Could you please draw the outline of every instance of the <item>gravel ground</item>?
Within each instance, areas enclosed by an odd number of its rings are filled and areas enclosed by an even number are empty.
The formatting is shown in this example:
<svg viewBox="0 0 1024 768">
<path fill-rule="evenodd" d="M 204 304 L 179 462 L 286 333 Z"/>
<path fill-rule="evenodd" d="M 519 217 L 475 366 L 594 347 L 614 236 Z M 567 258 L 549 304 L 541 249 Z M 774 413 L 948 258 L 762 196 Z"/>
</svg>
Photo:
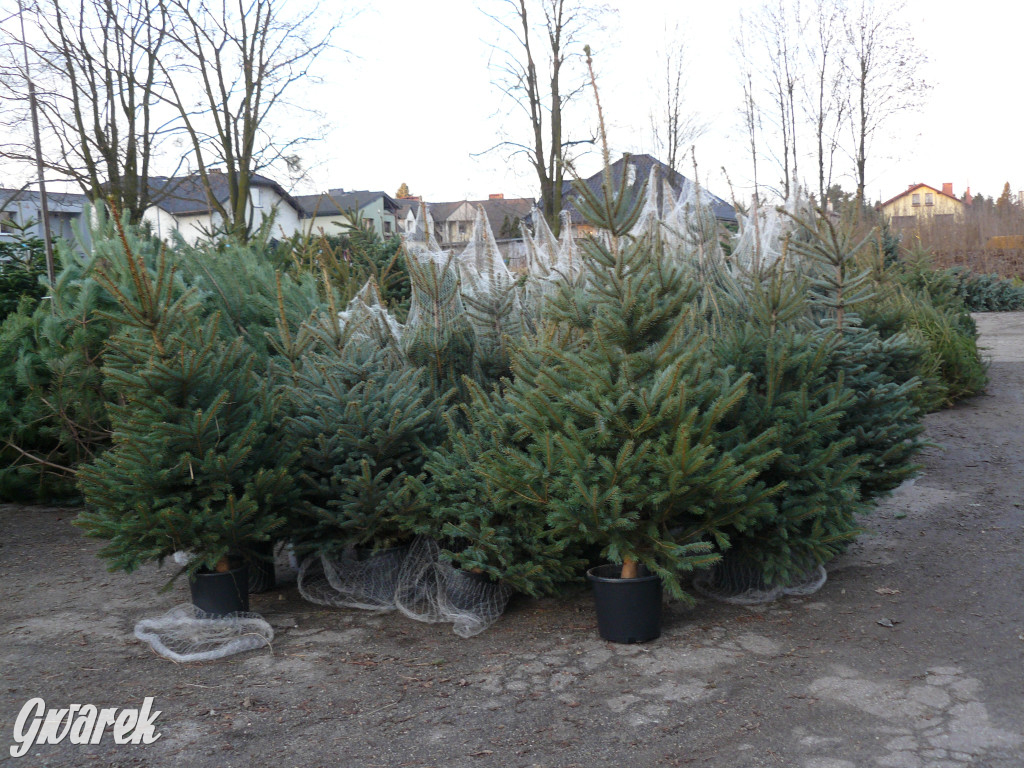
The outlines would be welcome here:
<svg viewBox="0 0 1024 768">
<path fill-rule="evenodd" d="M 253 606 L 276 628 L 274 647 L 214 662 L 181 665 L 161 658 L 132 636 L 133 624 L 188 600 L 186 585 L 159 592 L 171 569 L 148 568 L 131 576 L 107 573 L 91 542 L 69 524 L 76 510 L 0 505 L 0 569 L 5 593 L 0 608 L 0 760 L 27 766 L 448 766 L 679 766 L 819 768 L 1021 768 L 1024 764 L 1024 323 L 1024 313 L 977 315 L 991 364 L 989 392 L 927 419 L 927 435 L 936 445 L 925 453 L 923 474 L 885 501 L 867 523 L 872 531 L 829 567 L 829 581 L 814 595 L 746 608 L 700 600 L 694 609 L 668 604 L 664 635 L 650 644 L 620 647 L 599 640 L 590 596 L 585 592 L 559 600 L 515 599 L 504 617 L 483 635 L 461 640 L 445 625 L 420 625 L 399 615 L 325 609 L 302 601 L 293 584 L 253 598 Z M 100 707 L 136 707 L 153 696 L 160 738 L 151 744 L 116 745 L 108 733 L 97 745 L 39 744 L 18 760 L 10 759 L 15 717 L 33 696 L 55 708 L 90 703 Z"/>
</svg>

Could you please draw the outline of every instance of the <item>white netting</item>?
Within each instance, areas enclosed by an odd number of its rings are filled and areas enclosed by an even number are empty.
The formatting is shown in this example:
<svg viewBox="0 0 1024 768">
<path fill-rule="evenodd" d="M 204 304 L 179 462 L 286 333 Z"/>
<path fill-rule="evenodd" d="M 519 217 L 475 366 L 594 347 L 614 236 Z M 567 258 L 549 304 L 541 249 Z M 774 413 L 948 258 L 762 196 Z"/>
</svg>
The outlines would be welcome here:
<svg viewBox="0 0 1024 768">
<path fill-rule="evenodd" d="M 408 551 L 408 547 L 399 547 L 372 553 L 365 553 L 350 547 L 343 551 L 340 556 L 330 556 L 326 554 L 314 554 L 307 557 L 300 566 L 298 577 L 298 588 L 303 598 L 316 604 L 383 612 L 395 610 L 395 594 L 402 565 Z"/>
<path fill-rule="evenodd" d="M 461 296 L 467 311 L 467 317 L 475 334 L 476 355 L 483 365 L 491 361 L 507 364 L 508 340 L 521 338 L 525 332 L 523 311 L 517 282 L 506 265 L 499 250 L 483 208 L 479 206 L 469 242 L 457 259 L 461 283 Z"/>
<path fill-rule="evenodd" d="M 492 582 L 483 575 L 466 572 L 439 558 L 440 549 L 437 543 L 425 537 L 419 537 L 412 546 L 406 559 L 395 598 L 398 609 L 407 616 L 416 620 L 429 623 L 451 622 L 456 635 L 466 638 L 479 634 L 500 618 L 511 596 L 511 591 L 505 584 Z"/>
<path fill-rule="evenodd" d="M 766 583 L 762 571 L 753 564 L 724 559 L 715 566 L 694 578 L 693 586 L 698 593 L 721 602 L 742 605 L 752 605 L 772 602 L 784 596 L 803 596 L 815 593 L 826 583 L 827 575 L 825 568 L 819 564 L 811 566 L 789 585 L 779 586 Z"/>
<path fill-rule="evenodd" d="M 465 572 L 440 559 L 440 546 L 428 537 L 418 537 L 410 547 L 392 549 L 362 557 L 351 549 L 336 558 L 318 554 L 307 557 L 300 566 L 298 583 L 300 594 L 307 600 L 316 604 L 384 612 L 397 609 L 410 618 L 427 623 L 452 622 L 455 633 L 462 637 L 471 637 L 485 630 L 501 616 L 511 596 L 511 590 L 503 583 L 494 583 L 482 575 Z"/>
<path fill-rule="evenodd" d="M 369 341 L 378 347 L 396 352 L 400 351 L 403 328 L 384 306 L 375 280 L 371 277 L 363 287 L 349 303 L 344 311 L 338 313 L 340 327 L 351 340 Z"/>
<path fill-rule="evenodd" d="M 219 616 L 208 614 L 191 604 L 184 604 L 175 607 L 160 617 L 140 620 L 135 626 L 134 631 L 136 638 L 147 643 L 160 655 L 177 662 L 193 662 L 213 660 L 266 646 L 270 648 L 274 635 L 273 629 L 259 614 L 251 612 L 240 612 Z"/>
</svg>

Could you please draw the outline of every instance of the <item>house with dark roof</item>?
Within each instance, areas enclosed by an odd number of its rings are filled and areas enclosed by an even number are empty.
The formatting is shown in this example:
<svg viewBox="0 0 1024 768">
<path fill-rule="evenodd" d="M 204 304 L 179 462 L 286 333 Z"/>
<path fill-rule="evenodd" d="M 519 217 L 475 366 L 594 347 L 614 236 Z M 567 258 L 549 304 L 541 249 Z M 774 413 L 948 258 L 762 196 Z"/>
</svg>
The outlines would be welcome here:
<svg viewBox="0 0 1024 768">
<path fill-rule="evenodd" d="M 24 236 L 43 238 L 41 197 L 40 192 L 24 189 L 0 189 L 0 242 L 9 242 Z M 74 244 L 88 198 L 84 194 L 47 191 L 46 198 L 51 236 L 53 240 L 62 239 Z"/>
<path fill-rule="evenodd" d="M 156 234 L 164 240 L 177 231 L 189 244 L 210 236 L 222 225 L 222 219 L 210 198 L 226 206 L 229 199 L 228 177 L 215 169 L 209 173 L 209 190 L 199 174 L 176 177 L 152 177 L 149 181 L 152 199 L 158 201 L 145 212 L 143 218 L 152 225 Z M 269 216 L 274 215 L 273 235 L 277 237 L 289 237 L 299 229 L 300 209 L 298 203 L 280 184 L 265 176 L 253 174 L 250 179 L 248 210 L 251 231 L 257 230 Z"/>
<path fill-rule="evenodd" d="M 652 169 L 657 169 L 660 179 L 671 187 L 674 196 L 678 199 L 688 196 L 694 186 L 694 182 L 648 154 L 625 155 L 610 165 L 614 189 L 621 183 L 623 173 L 627 174 L 626 183 L 631 186 L 648 182 Z M 579 195 L 574 182 L 568 181 L 563 183 L 563 209 L 569 213 L 571 223 L 579 234 L 584 234 L 592 228 L 583 218 L 574 204 Z M 735 224 L 737 221 L 735 208 L 728 202 L 702 187 L 702 195 L 709 203 L 717 219 L 725 224 Z M 582 182 L 595 194 L 600 195 L 605 171 L 602 170 Z M 659 205 L 663 205 L 664 197 L 663 190 L 658 190 Z"/>
<path fill-rule="evenodd" d="M 944 183 L 941 190 L 922 183 L 910 184 L 907 189 L 881 204 L 882 213 L 889 219 L 892 226 L 899 228 L 916 226 L 923 223 L 954 223 L 964 217 L 965 203 L 953 195 L 953 183 Z"/>
<path fill-rule="evenodd" d="M 442 246 L 461 244 L 469 241 L 478 208 L 483 208 L 495 237 L 500 240 L 519 237 L 519 226 L 529 215 L 535 204 L 533 198 L 506 198 L 500 193 L 491 195 L 485 200 L 466 200 L 426 204 L 434 223 L 434 236 Z M 405 221 L 405 231 L 412 232 L 420 215 L 420 203 L 408 206 Z"/>
<path fill-rule="evenodd" d="M 346 191 L 342 189 L 331 189 L 321 194 L 296 196 L 296 200 L 301 211 L 301 229 L 304 234 L 323 234 L 334 235 L 343 233 L 351 228 L 345 214 L 352 211 L 362 228 L 375 231 L 383 240 L 399 233 L 399 222 L 403 220 L 399 202 L 383 191 Z"/>
</svg>

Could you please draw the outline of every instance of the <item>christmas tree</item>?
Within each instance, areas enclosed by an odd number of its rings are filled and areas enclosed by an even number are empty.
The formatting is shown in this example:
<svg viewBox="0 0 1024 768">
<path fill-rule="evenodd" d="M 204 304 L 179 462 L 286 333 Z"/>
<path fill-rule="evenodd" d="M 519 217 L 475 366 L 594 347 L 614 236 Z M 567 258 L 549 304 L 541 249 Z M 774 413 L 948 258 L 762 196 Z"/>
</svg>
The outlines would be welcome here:
<svg viewBox="0 0 1024 768">
<path fill-rule="evenodd" d="M 766 512 L 767 488 L 752 481 L 771 456 L 760 438 L 726 449 L 718 430 L 745 394 L 746 378 L 718 368 L 692 312 L 696 286 L 678 259 L 670 258 L 651 234 L 630 238 L 643 200 L 623 182 L 615 190 L 607 177 L 601 196 L 581 187 L 580 212 L 605 232 L 583 245 L 581 279 L 561 282 L 547 310 L 550 324 L 537 343 L 527 344 L 511 365 L 514 376 L 503 396 L 507 404 L 502 409 L 486 407 L 478 390 L 466 413 L 475 430 L 496 443 L 477 458 L 472 467 L 502 519 L 523 513 L 540 528 L 532 534 L 559 540 L 570 550 L 593 545 L 608 559 L 621 565 L 624 579 L 637 575 L 639 565 L 662 577 L 669 592 L 682 597 L 681 574 L 716 561 L 710 540 L 724 542 L 730 529 L 744 527 Z M 476 522 L 477 531 L 460 531 L 470 543 L 486 534 L 485 520 Z"/>
<path fill-rule="evenodd" d="M 441 411 L 444 400 L 432 397 L 423 370 L 395 364 L 385 351 L 359 336 L 348 339 L 339 352 L 310 352 L 289 382 L 282 387 L 284 403 L 289 415 L 284 425 L 289 442 L 299 450 L 298 480 L 303 500 L 295 517 L 293 535 L 303 550 L 333 553 L 351 547 L 384 548 L 407 542 L 427 515 L 421 496 L 414 493 L 411 481 L 423 470 L 425 446 L 440 444 L 446 433 Z"/>
<path fill-rule="evenodd" d="M 544 506 L 521 501 L 508 491 L 507 476 L 503 464 L 508 445 L 523 451 L 528 448 L 529 437 L 519 434 L 511 405 L 497 390 L 486 392 L 480 387 L 470 386 L 473 396 L 470 404 L 461 406 L 460 418 L 448 417 L 451 440 L 431 453 L 425 466 L 426 478 L 417 484 L 417 489 L 431 515 L 419 530 L 441 542 L 443 556 L 464 570 L 483 573 L 517 591 L 536 596 L 557 593 L 567 583 L 576 579 L 584 562 L 576 537 L 561 536 L 546 522 Z M 503 469 L 497 476 L 484 467 Z"/>
<path fill-rule="evenodd" d="M 907 367 L 900 361 L 913 354 L 912 341 L 903 333 L 882 339 L 877 330 L 863 324 L 857 311 L 873 297 L 872 271 L 860 261 L 861 254 L 875 240 L 873 231 L 857 240 L 850 224 L 836 224 L 822 210 L 790 217 L 797 227 L 789 246 L 810 277 L 810 298 L 820 325 L 836 332 L 839 342 L 829 367 L 833 378 L 842 381 L 855 395 L 839 425 L 842 434 L 854 437 L 849 452 L 860 455 L 859 482 L 861 499 L 871 500 L 892 490 L 919 470 L 912 458 L 923 448 L 921 416 L 916 393 L 921 381 L 916 377 L 907 379 L 902 373 Z"/>
<path fill-rule="evenodd" d="M 120 319 L 116 302 L 95 280 L 96 265 L 110 262 L 116 230 L 101 207 L 90 214 L 95 222 L 91 235 L 92 251 L 84 255 L 71 248 L 57 247 L 58 269 L 54 286 L 48 286 L 49 298 L 39 303 L 26 301 L 0 325 L 0 498 L 68 498 L 76 496 L 75 469 L 96 457 L 110 444 L 110 427 L 101 378 L 105 342 Z M 155 241 L 138 235 L 132 242 L 139 253 L 150 257 L 158 251 Z"/>
<path fill-rule="evenodd" d="M 857 517 L 867 506 L 861 501 L 858 470 L 864 456 L 851 451 L 855 438 L 844 434 L 842 424 L 855 395 L 832 375 L 832 364 L 840 344 L 836 332 L 807 322 L 806 282 L 801 278 L 783 272 L 781 263 L 764 278 L 747 281 L 742 307 L 721 330 L 714 347 L 721 360 L 751 375 L 746 396 L 725 421 L 731 427 L 723 436 L 731 443 L 740 444 L 767 436 L 775 455 L 761 470 L 756 480 L 776 490 L 769 502 L 770 513 L 731 533 L 726 558 L 730 568 L 722 568 L 718 586 L 741 591 L 751 585 L 725 583 L 735 576 L 757 573 L 763 587 L 787 585 L 803 576 L 810 567 L 829 561 L 858 531 Z"/>
<path fill-rule="evenodd" d="M 76 522 L 90 536 L 109 540 L 100 553 L 116 568 L 130 571 L 147 561 L 161 561 L 179 549 L 192 553 L 189 572 L 203 568 L 224 570 L 279 533 L 296 494 L 290 471 L 291 456 L 281 451 L 271 390 L 257 373 L 257 351 L 240 335 L 223 332 L 221 313 L 205 314 L 196 292 L 182 283 L 166 250 L 149 262 L 132 247 L 132 236 L 121 227 L 117 247 L 97 273 L 97 280 L 119 303 L 122 325 L 109 341 L 103 371 L 109 402 L 114 445 L 93 463 L 79 468 L 78 482 L 88 504 Z"/>
</svg>

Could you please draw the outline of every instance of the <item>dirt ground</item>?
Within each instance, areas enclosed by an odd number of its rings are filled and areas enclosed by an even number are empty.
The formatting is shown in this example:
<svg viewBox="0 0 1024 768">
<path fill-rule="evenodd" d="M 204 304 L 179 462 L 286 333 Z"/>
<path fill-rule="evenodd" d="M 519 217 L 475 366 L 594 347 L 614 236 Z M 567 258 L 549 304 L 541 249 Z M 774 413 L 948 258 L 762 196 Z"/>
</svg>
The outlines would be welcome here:
<svg viewBox="0 0 1024 768">
<path fill-rule="evenodd" d="M 130 576 L 106 573 L 92 543 L 69 525 L 76 510 L 0 506 L 0 760 L 27 766 L 361 766 L 679 766 L 821 768 L 1022 768 L 1024 760 L 1024 313 L 977 316 L 991 365 L 988 393 L 927 419 L 927 434 L 936 445 L 924 454 L 925 472 L 883 504 L 868 522 L 873 532 L 829 567 L 829 580 L 817 594 L 752 608 L 701 601 L 692 609 L 668 605 L 664 635 L 650 644 L 618 647 L 598 639 L 590 596 L 585 592 L 563 600 L 515 600 L 501 621 L 476 638 L 460 639 L 445 625 L 422 625 L 398 615 L 324 609 L 301 600 L 294 585 L 253 597 L 253 606 L 276 627 L 274 647 L 214 662 L 180 665 L 159 657 L 132 636 L 134 623 L 187 601 L 187 586 L 158 593 L 169 572 L 150 568 Z M 19 760 L 9 758 L 14 719 L 28 698 L 43 697 L 50 708 L 85 702 L 108 707 L 136 707 L 153 696 L 160 738 L 151 745 L 117 746 L 108 735 L 97 745 L 42 745 Z"/>
</svg>

